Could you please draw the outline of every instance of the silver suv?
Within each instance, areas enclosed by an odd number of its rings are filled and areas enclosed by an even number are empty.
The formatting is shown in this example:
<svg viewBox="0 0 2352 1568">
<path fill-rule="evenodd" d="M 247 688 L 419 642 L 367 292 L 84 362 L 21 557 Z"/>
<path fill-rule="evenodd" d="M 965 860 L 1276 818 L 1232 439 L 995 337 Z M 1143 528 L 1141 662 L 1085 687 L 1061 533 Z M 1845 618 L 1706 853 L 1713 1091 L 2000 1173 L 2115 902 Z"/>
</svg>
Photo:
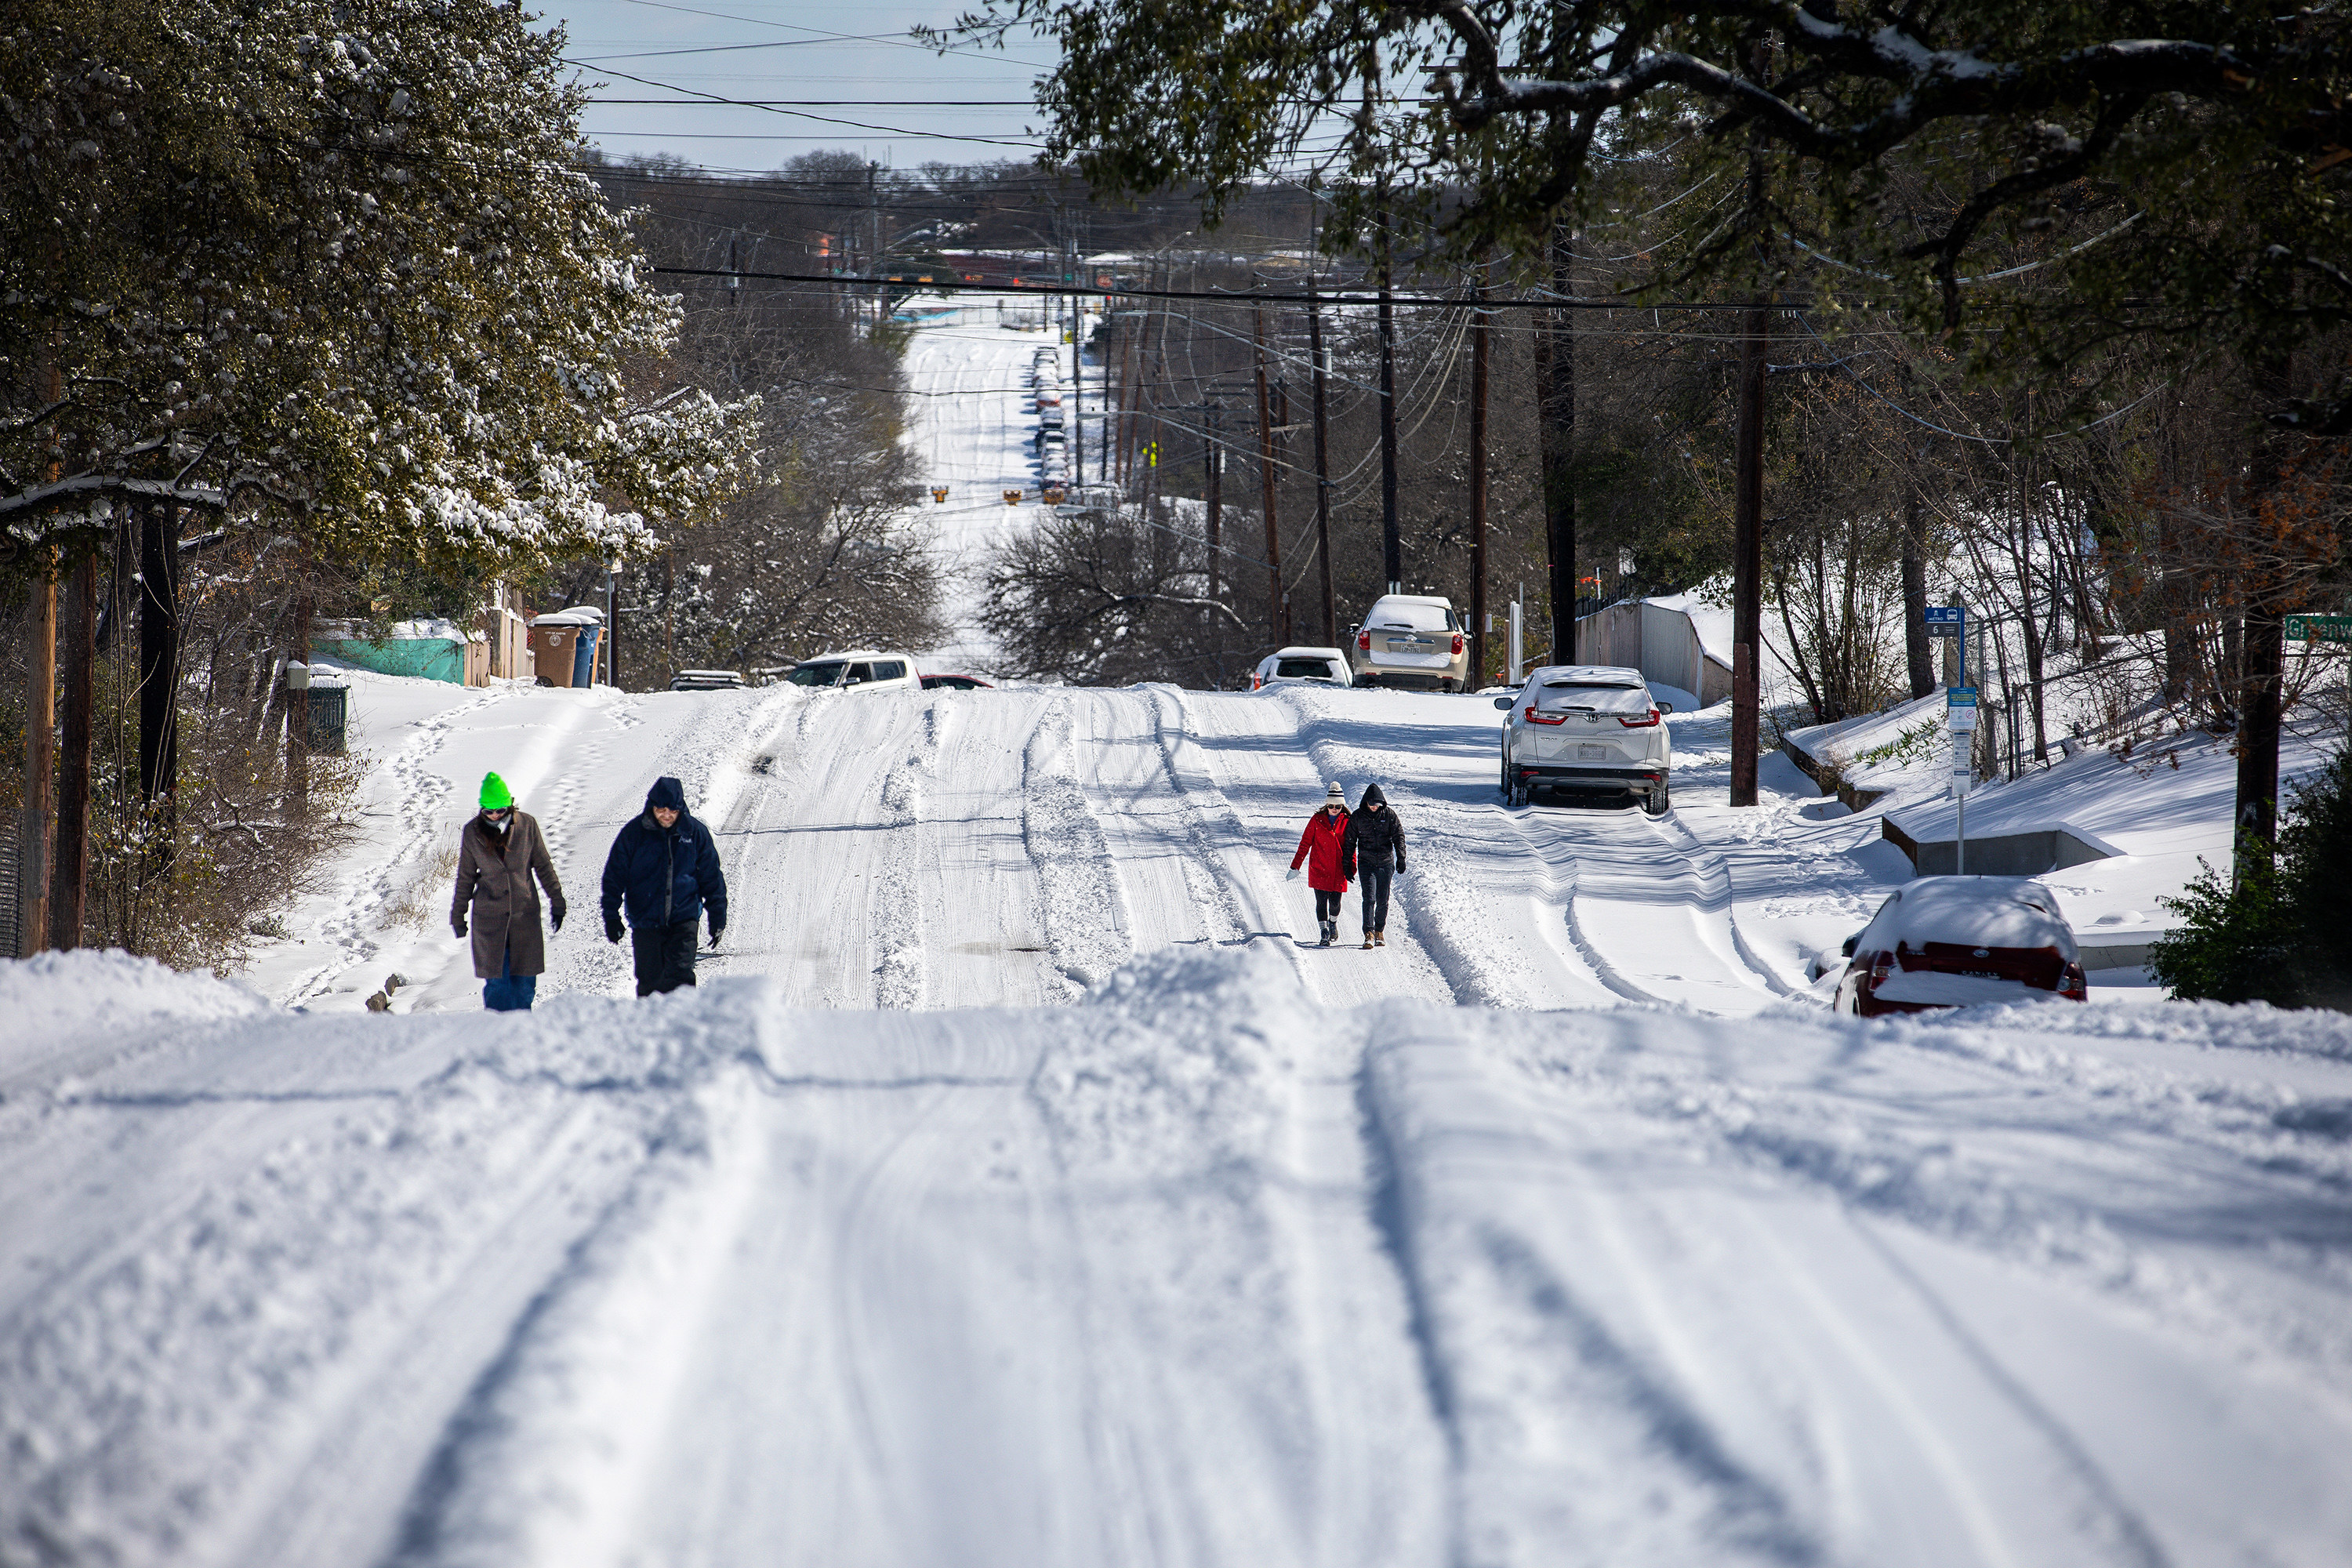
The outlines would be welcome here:
<svg viewBox="0 0 2352 1568">
<path fill-rule="evenodd" d="M 1353 684 L 1451 692 L 1470 688 L 1466 631 L 1446 598 L 1389 594 L 1374 603 L 1356 634 L 1350 658 Z"/>
<path fill-rule="evenodd" d="M 1637 795 L 1652 816 L 1663 815 L 1668 808 L 1672 756 L 1670 733 L 1661 718 L 1672 706 L 1654 701 L 1640 671 L 1627 667 L 1543 667 L 1531 671 L 1516 697 L 1496 697 L 1495 707 L 1507 711 L 1501 742 L 1501 789 L 1513 807 L 1524 805 L 1535 790 Z"/>
</svg>

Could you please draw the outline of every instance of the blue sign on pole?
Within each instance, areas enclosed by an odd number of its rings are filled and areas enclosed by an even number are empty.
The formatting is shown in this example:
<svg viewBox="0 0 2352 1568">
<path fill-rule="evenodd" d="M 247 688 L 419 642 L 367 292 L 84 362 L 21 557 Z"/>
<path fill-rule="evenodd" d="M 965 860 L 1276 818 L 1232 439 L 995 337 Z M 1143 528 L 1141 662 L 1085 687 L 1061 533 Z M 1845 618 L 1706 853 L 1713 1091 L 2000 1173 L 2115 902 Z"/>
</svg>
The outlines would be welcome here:
<svg viewBox="0 0 2352 1568">
<path fill-rule="evenodd" d="M 1939 637 L 1956 639 L 1958 650 L 1959 682 L 1964 687 L 1967 683 L 1967 640 L 1965 606 L 1957 605 L 1942 606 L 1929 605 L 1924 607 L 1925 630 L 1929 637 Z"/>
</svg>

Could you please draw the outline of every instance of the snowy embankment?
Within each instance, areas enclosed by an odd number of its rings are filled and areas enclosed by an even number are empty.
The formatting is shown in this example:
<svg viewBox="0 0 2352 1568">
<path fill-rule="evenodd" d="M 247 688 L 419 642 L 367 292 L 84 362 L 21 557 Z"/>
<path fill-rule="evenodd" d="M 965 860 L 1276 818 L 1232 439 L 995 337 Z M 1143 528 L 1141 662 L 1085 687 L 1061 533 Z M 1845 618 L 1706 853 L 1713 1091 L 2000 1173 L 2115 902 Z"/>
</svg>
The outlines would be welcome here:
<svg viewBox="0 0 2352 1568">
<path fill-rule="evenodd" d="M 986 1563 L 2339 1563 L 2352 1523 L 2340 1463 L 2352 1430 L 2352 1027 L 2337 1017 L 2158 1005 L 2030 1008 L 1873 1026 L 1780 1010 L 1742 1022 L 1644 1005 L 1536 1015 L 1393 1000 L 1334 1010 L 1266 943 L 1159 951 L 1098 981 L 1076 1007 L 906 1013 L 799 1010 L 780 979 L 739 980 L 644 1005 L 571 994 L 527 1016 L 290 1015 L 231 987 L 89 954 L 0 967 L 0 1014 L 45 1024 L 0 1059 L 0 1561 L 180 1564 Z"/>
</svg>

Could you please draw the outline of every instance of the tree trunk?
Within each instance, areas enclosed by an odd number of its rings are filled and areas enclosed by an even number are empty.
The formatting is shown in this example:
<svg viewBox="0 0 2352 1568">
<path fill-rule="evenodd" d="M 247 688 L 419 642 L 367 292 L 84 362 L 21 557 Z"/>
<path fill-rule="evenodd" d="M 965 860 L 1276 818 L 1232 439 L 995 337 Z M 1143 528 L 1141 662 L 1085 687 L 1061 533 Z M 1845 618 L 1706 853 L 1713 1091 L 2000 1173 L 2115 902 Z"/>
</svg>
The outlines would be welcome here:
<svg viewBox="0 0 2352 1568">
<path fill-rule="evenodd" d="M 1906 491 L 1902 525 L 1901 569 L 1906 624 L 1906 647 L 1910 694 L 1915 700 L 1928 695 L 1936 689 L 1937 680 L 1926 624 L 1926 548 L 1924 518 L 1916 488 Z"/>
<path fill-rule="evenodd" d="M 1577 518 L 1573 469 L 1576 405 L 1576 353 L 1572 313 L 1563 303 L 1551 310 L 1546 333 L 1548 352 L 1541 391 L 1543 428 L 1541 448 L 1554 629 L 1550 663 L 1564 665 L 1576 662 Z M 1555 225 L 1549 247 L 1551 287 L 1563 300 L 1572 294 L 1571 247 L 1574 235 L 1565 223 Z"/>
<path fill-rule="evenodd" d="M 307 808 L 310 709 L 308 689 L 295 689 L 289 684 L 286 695 L 286 795 L 289 817 L 298 816 Z M 292 613 L 286 658 L 309 667 L 311 635 L 312 604 L 307 591 L 297 597 Z"/>
<path fill-rule="evenodd" d="M 26 616 L 25 787 L 18 824 L 18 888 L 8 890 L 18 904 L 18 957 L 29 957 L 47 947 L 49 932 L 48 844 L 52 826 L 58 601 L 55 547 L 41 546 L 36 554 L 43 575 L 35 587 Z"/>
<path fill-rule="evenodd" d="M 179 607 L 177 591 L 179 524 L 175 508 L 153 503 L 144 509 L 142 526 L 140 579 L 140 782 L 142 799 L 152 805 L 160 802 L 168 816 L 176 783 L 176 707 L 180 649 Z"/>
<path fill-rule="evenodd" d="M 95 547 L 82 553 L 68 581 L 64 625 L 62 742 L 58 773 L 58 803 L 55 860 L 50 896 L 50 947 L 62 951 L 80 946 L 88 889 L 88 851 L 95 731 L 95 683 L 98 563 Z"/>
<path fill-rule="evenodd" d="M 2244 673 L 2237 753 L 2235 829 L 2240 845 L 2253 839 L 2252 851 L 2267 865 L 2276 836 L 2279 782 L 2279 752 L 2283 716 L 2284 617 L 2267 600 L 2257 600 L 2245 616 L 2243 637 Z M 2234 875 L 2241 879 L 2248 874 L 2245 853 L 2233 855 Z"/>
</svg>

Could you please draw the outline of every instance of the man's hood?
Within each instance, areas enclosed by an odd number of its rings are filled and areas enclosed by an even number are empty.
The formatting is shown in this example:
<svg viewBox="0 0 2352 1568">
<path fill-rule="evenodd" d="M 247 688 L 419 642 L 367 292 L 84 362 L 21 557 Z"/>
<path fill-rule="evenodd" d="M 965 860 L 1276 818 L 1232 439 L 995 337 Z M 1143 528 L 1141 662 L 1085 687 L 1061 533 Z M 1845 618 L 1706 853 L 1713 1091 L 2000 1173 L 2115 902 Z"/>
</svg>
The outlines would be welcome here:
<svg viewBox="0 0 2352 1568">
<path fill-rule="evenodd" d="M 646 808 L 665 807 L 685 813 L 686 801 L 681 782 L 677 777 L 665 775 L 657 778 L 648 792 L 646 803 Z"/>
<path fill-rule="evenodd" d="M 1358 802 L 1358 810 L 1362 809 L 1375 804 L 1385 805 L 1385 795 L 1378 784 L 1368 784 Z"/>
</svg>

